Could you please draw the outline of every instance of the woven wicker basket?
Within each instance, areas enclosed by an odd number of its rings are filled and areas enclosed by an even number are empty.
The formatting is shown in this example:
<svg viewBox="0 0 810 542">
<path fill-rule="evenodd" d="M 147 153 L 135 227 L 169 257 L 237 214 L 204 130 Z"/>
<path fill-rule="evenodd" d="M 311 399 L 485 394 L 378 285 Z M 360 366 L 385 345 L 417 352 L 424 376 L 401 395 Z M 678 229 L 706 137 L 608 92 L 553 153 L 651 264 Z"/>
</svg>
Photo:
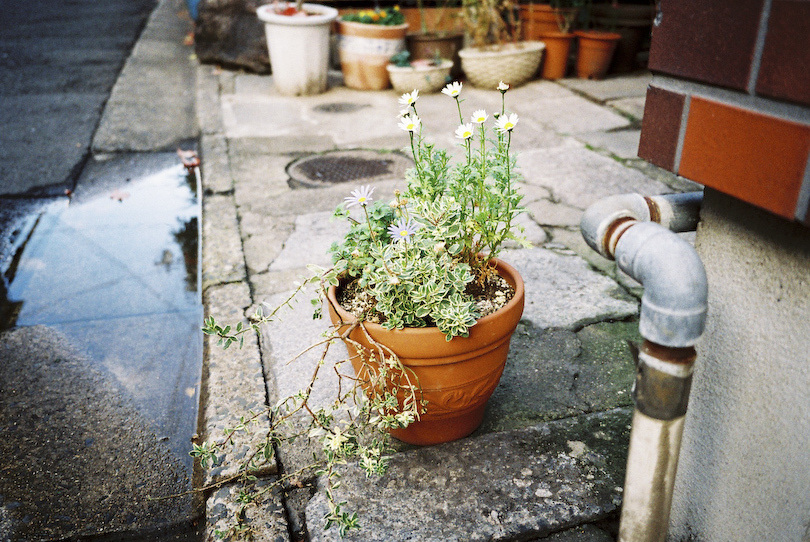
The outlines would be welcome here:
<svg viewBox="0 0 810 542">
<path fill-rule="evenodd" d="M 412 66 L 408 67 L 399 67 L 392 64 L 388 64 L 387 68 L 393 88 L 398 92 L 410 92 L 417 89 L 420 93 L 429 93 L 439 91 L 446 83 L 449 77 L 453 62 L 449 60 L 443 60 L 440 66 L 429 65 L 427 61 L 414 61 Z"/>
<path fill-rule="evenodd" d="M 538 70 L 545 46 L 543 42 L 533 41 L 525 41 L 494 47 L 477 48 L 473 47 L 465 48 L 459 51 L 463 70 L 472 84 L 477 87 L 486 88 L 494 88 L 502 81 L 514 87 L 524 84 L 534 78 Z"/>
</svg>

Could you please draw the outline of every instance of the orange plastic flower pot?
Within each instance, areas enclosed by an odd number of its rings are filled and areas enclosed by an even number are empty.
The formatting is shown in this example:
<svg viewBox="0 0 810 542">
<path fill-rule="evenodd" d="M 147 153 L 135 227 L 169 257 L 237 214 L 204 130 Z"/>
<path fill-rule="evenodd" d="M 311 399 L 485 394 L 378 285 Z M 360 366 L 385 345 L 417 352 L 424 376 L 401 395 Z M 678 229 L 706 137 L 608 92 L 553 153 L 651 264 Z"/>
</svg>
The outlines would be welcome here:
<svg viewBox="0 0 810 542">
<path fill-rule="evenodd" d="M 541 34 L 540 33 L 539 40 L 545 43 L 545 53 L 541 71 L 542 78 L 551 80 L 558 79 L 565 77 L 567 69 L 569 55 L 574 35 L 569 33 L 550 32 Z"/>
<path fill-rule="evenodd" d="M 537 41 L 542 41 L 541 34 L 552 32 L 561 32 L 561 30 L 568 30 L 567 26 L 571 24 L 577 16 L 579 8 L 556 8 L 546 4 L 528 4 L 526 5 L 521 5 L 519 13 L 524 40 Z"/>
<path fill-rule="evenodd" d="M 363 323 L 364 327 L 373 340 L 392 350 L 410 373 L 418 379 L 422 398 L 427 401 L 426 410 L 419 419 L 403 429 L 391 430 L 392 436 L 407 443 L 422 445 L 429 445 L 452 441 L 469 435 L 481 424 L 487 402 L 497 386 L 504 369 L 511 337 L 522 315 L 524 303 L 524 291 L 523 280 L 515 269 L 506 263 L 496 259 L 496 269 L 515 289 L 515 295 L 503 308 L 478 320 L 470 330 L 469 337 L 455 337 L 449 343 L 437 328 L 407 328 L 399 330 L 389 330 L 372 323 Z M 346 344 L 356 373 L 362 381 L 367 371 L 377 369 L 376 350 L 359 327 L 353 330 Z M 328 308 L 332 321 L 343 331 L 357 319 L 337 304 L 336 287 L 331 287 L 328 294 Z M 365 357 L 351 341 L 356 342 L 366 349 Z M 369 359 L 364 364 L 363 357 Z"/>
<path fill-rule="evenodd" d="M 574 33 L 578 38 L 578 53 L 576 66 L 577 77 L 585 79 L 603 79 L 607 72 L 618 41 L 622 36 L 617 33 L 594 31 L 578 31 Z"/>
</svg>

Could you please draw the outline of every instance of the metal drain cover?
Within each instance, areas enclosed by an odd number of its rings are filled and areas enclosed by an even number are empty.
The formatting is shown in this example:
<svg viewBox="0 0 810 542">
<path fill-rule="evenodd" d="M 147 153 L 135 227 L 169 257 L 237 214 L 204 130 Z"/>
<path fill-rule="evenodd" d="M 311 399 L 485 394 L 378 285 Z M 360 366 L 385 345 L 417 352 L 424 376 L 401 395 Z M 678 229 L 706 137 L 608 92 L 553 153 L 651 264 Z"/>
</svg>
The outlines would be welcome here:
<svg viewBox="0 0 810 542">
<path fill-rule="evenodd" d="M 370 106 L 369 104 L 361 104 L 345 102 L 336 102 L 334 103 L 328 103 L 319 105 L 313 108 L 314 110 L 326 113 L 351 113 Z"/>
<path fill-rule="evenodd" d="M 391 152 L 383 153 L 371 150 L 347 150 L 307 156 L 296 160 L 286 168 L 292 185 L 313 188 L 325 187 L 334 184 L 357 181 L 368 183 L 390 180 L 404 179 L 405 171 L 414 165 L 412 160 L 398 152 Z"/>
</svg>

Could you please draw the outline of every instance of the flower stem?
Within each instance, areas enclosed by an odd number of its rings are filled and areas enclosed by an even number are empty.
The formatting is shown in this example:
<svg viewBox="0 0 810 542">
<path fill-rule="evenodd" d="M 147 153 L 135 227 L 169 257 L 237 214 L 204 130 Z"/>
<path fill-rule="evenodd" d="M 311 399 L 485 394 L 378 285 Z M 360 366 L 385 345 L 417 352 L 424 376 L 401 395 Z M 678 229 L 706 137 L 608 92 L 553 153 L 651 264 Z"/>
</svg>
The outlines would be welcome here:
<svg viewBox="0 0 810 542">
<path fill-rule="evenodd" d="M 420 166 L 420 159 L 421 157 L 419 153 L 417 153 L 417 149 L 414 143 L 414 133 L 409 131 L 410 138 L 410 142 L 413 158 L 414 156 L 414 162 L 417 174 L 421 182 L 422 176 L 422 172 Z"/>
<path fill-rule="evenodd" d="M 511 176 L 510 167 L 511 167 L 509 154 L 510 150 L 511 142 L 511 129 L 507 133 L 506 159 L 507 181 L 507 190 L 509 190 L 511 181 Z"/>
<path fill-rule="evenodd" d="M 483 123 L 480 125 L 481 135 L 481 146 L 480 155 L 481 175 L 480 184 L 483 185 L 485 181 L 486 177 L 486 133 L 484 124 Z"/>
</svg>

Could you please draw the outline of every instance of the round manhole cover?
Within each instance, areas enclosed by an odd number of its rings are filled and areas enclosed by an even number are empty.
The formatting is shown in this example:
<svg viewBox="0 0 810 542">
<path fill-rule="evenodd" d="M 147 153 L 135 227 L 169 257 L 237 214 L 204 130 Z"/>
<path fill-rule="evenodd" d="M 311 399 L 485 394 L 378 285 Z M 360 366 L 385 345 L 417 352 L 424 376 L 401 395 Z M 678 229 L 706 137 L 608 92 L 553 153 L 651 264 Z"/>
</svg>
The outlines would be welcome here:
<svg viewBox="0 0 810 542">
<path fill-rule="evenodd" d="M 363 104 L 340 102 L 328 103 L 319 105 L 313 108 L 317 111 L 327 113 L 351 113 L 370 106 L 367 104 Z"/>
<path fill-rule="evenodd" d="M 325 187 L 334 184 L 358 181 L 365 183 L 370 183 L 388 180 L 403 179 L 406 170 L 413 166 L 413 161 L 398 152 L 381 153 L 373 150 L 347 150 L 307 156 L 296 160 L 289 165 L 287 169 L 293 186 L 301 186 L 311 188 Z"/>
</svg>

